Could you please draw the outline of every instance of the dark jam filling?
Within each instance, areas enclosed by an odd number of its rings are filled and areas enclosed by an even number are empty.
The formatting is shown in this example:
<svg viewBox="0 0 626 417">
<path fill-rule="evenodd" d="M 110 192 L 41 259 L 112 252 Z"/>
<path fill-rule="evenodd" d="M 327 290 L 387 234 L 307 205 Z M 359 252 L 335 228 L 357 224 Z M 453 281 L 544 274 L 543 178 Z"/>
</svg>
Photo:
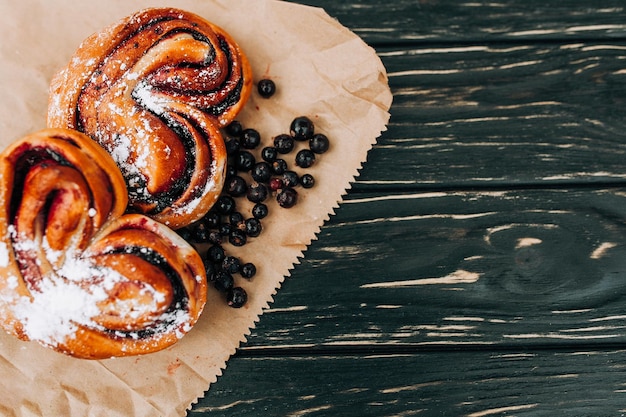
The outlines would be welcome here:
<svg viewBox="0 0 626 417">
<path fill-rule="evenodd" d="M 218 116 L 226 112 L 230 108 L 238 103 L 240 98 L 243 85 L 243 77 L 237 84 L 235 88 L 231 92 L 223 101 L 216 105 L 207 108 L 201 109 L 205 112 L 217 117 Z"/>
<path fill-rule="evenodd" d="M 235 87 L 225 99 L 216 105 L 199 109 L 213 116 L 218 116 L 237 103 L 240 99 L 243 86 L 244 80 L 240 79 Z M 205 43 L 211 46 L 211 52 L 208 54 L 204 64 L 208 65 L 215 59 L 216 53 L 210 41 L 206 36 L 199 32 L 189 28 L 178 28 L 170 31 L 157 39 L 157 43 L 164 39 L 179 33 L 188 33 L 195 39 Z M 144 31 L 149 30 L 160 23 L 178 19 L 174 16 L 166 16 L 153 19 L 145 23 L 119 42 L 109 53 L 113 53 L 130 42 L 140 33 Z M 227 40 L 222 36 L 218 35 L 219 47 L 227 57 L 228 62 L 232 62 L 233 57 Z M 80 97 L 75 108 L 77 128 L 84 132 L 84 127 L 79 106 Z M 98 68 L 94 69 L 94 76 L 102 72 L 101 67 L 107 60 L 103 60 Z M 226 80 L 230 80 L 232 76 L 232 67 L 229 65 Z M 212 91 L 206 92 L 195 92 L 201 94 L 210 94 L 222 88 L 222 84 Z M 86 90 L 91 81 L 89 81 L 82 87 L 82 91 Z M 135 47 L 138 47 L 138 43 L 134 41 Z M 146 48 L 144 54 L 151 48 Z M 192 23 L 194 27 L 198 24 Z"/>
<path fill-rule="evenodd" d="M 23 150 L 24 152 L 15 163 L 15 167 L 12 192 L 10 197 L 9 208 L 9 215 L 10 223 L 14 225 L 17 223 L 16 217 L 22 203 L 23 192 L 27 175 L 36 166 L 41 166 L 45 168 L 47 166 L 73 166 L 70 162 L 60 154 L 48 148 L 40 147 L 34 147 Z M 36 258 L 32 253 L 17 251 L 15 255 L 16 260 L 25 280 L 31 289 L 36 288 L 41 274 L 39 270 L 40 266 Z M 32 227 L 37 227 L 46 230 L 49 210 L 57 192 L 53 192 L 46 195 L 41 195 L 37 197 L 45 200 L 43 207 L 39 210 L 38 217 L 42 222 L 38 225 L 32 225 Z M 12 248 L 21 238 L 12 232 L 11 234 Z"/>
<path fill-rule="evenodd" d="M 107 254 L 128 254 L 136 256 L 149 263 L 155 266 L 165 273 L 172 285 L 174 294 L 173 301 L 163 315 L 162 320 L 147 328 L 139 330 L 126 331 L 114 330 L 105 330 L 112 337 L 119 337 L 135 339 L 145 339 L 153 337 L 155 335 L 176 325 L 177 316 L 175 312 L 180 309 L 184 310 L 188 310 L 189 298 L 186 290 L 184 287 L 180 276 L 162 255 L 148 248 L 132 246 L 127 246 L 113 249 Z"/>
<path fill-rule="evenodd" d="M 235 105 L 239 102 L 244 82 L 243 77 L 240 78 L 236 85 L 223 100 L 208 107 L 198 107 L 201 111 L 212 116 L 217 117 L 224 113 L 231 107 Z M 201 33 L 184 29 L 178 29 L 168 32 L 167 37 L 180 33 L 185 33 L 190 35 L 195 39 L 211 46 L 211 51 L 207 56 L 203 64 L 181 64 L 180 67 L 197 68 L 202 68 L 210 64 L 216 57 L 216 51 L 208 38 Z M 227 84 L 231 79 L 233 75 L 233 69 L 230 64 L 227 69 L 227 73 L 225 77 L 226 82 L 213 88 L 215 89 L 204 91 L 199 90 L 189 91 L 177 88 L 171 84 L 168 88 L 152 86 L 157 91 L 184 94 L 190 93 L 201 96 L 205 96 L 213 94 L 223 89 L 228 87 Z M 233 63 L 233 58 L 230 47 L 227 40 L 223 37 L 218 35 L 219 48 L 226 56 L 229 63 Z"/>
<path fill-rule="evenodd" d="M 212 116 L 217 117 L 224 113 L 230 108 L 239 102 L 244 82 L 243 77 L 240 78 L 236 85 L 223 100 L 208 107 L 198 107 L 201 111 Z M 201 33 L 182 29 L 179 29 L 168 32 L 167 36 L 172 36 L 179 33 L 185 33 L 190 35 L 195 39 L 211 46 L 211 51 L 207 56 L 203 64 L 181 64 L 180 67 L 201 68 L 210 64 L 216 57 L 216 52 L 209 39 Z M 213 94 L 225 88 L 231 88 L 226 85 L 231 79 L 233 75 L 233 70 L 232 65 L 228 65 L 227 72 L 225 78 L 226 82 L 217 86 L 212 90 L 203 91 L 199 90 L 190 91 L 191 93 L 201 96 Z M 223 37 L 218 35 L 219 48 L 226 56 L 229 63 L 233 63 L 233 58 L 230 47 L 227 40 Z M 177 89 L 174 85 L 170 85 L 169 88 L 157 87 L 152 87 L 156 90 L 163 92 L 169 91 L 175 93 L 186 94 L 190 92 L 182 89 Z"/>
<path fill-rule="evenodd" d="M 14 219 L 20 204 L 23 190 L 27 173 L 36 165 L 52 165 L 73 166 L 70 162 L 60 154 L 48 148 L 35 147 L 30 149 L 16 161 L 15 168 L 15 175 L 13 185 L 13 190 L 18 192 L 12 192 L 9 211 L 10 215 L 9 219 Z"/>
<path fill-rule="evenodd" d="M 165 192 L 153 196 L 145 192 L 146 180 L 140 176 L 136 175 L 131 177 L 129 173 L 124 174 L 129 193 L 135 202 L 155 207 L 148 214 L 158 213 L 169 207 L 182 196 L 190 182 L 196 168 L 195 164 L 191 163 L 185 169 L 184 175 L 175 181 L 172 187 Z M 186 161 L 195 161 L 195 149 L 194 138 L 188 127 L 166 114 L 156 114 L 152 112 L 155 116 L 159 118 L 181 138 L 181 142 L 185 145 Z M 240 79 L 237 84 L 221 102 L 209 107 L 198 109 L 208 114 L 217 117 L 239 102 L 243 85 L 243 79 Z M 205 64 L 210 64 L 215 58 L 216 52 L 209 39 L 201 33 L 189 28 L 176 28 L 160 36 L 157 42 L 180 33 L 186 33 L 198 40 L 212 46 L 211 51 L 207 56 Z M 130 34 L 117 45 L 113 51 L 131 42 L 136 35 L 142 31 L 149 30 L 159 23 L 177 19 L 167 15 L 166 17 L 151 20 Z M 232 53 L 227 41 L 223 36 L 218 36 L 220 50 L 227 56 L 228 62 L 232 62 Z M 203 135 L 205 141 L 210 140 L 206 136 L 203 129 L 191 120 L 183 115 L 179 115 L 195 130 Z M 84 130 L 80 109 L 77 104 L 75 111 L 78 130 Z M 194 91 L 195 94 L 212 94 L 226 86 L 222 85 L 211 91 Z M 232 76 L 232 67 L 229 65 L 226 80 L 230 80 Z M 83 87 L 84 91 L 89 86 L 89 82 Z M 158 91 L 167 90 L 159 86 Z M 94 73 L 102 72 L 99 67 Z M 151 48 L 146 48 L 145 53 Z M 134 98 L 141 104 L 137 97 Z"/>
<path fill-rule="evenodd" d="M 244 80 L 241 76 L 236 86 L 224 100 L 217 104 L 208 108 L 202 109 L 204 111 L 214 116 L 218 116 L 226 112 L 231 107 L 239 102 Z M 233 61 L 233 59 L 229 45 L 226 39 L 219 35 L 219 47 L 227 57 L 229 63 Z M 228 74 L 226 78 L 228 81 L 232 76 L 232 67 L 228 66 Z"/>
<path fill-rule="evenodd" d="M 201 67 L 211 64 L 215 60 L 216 56 L 216 52 L 210 40 L 203 34 L 199 32 L 192 30 L 188 28 L 179 28 L 171 30 L 167 34 L 167 35 L 162 37 L 159 41 L 173 36 L 182 33 L 187 34 L 191 36 L 196 40 L 206 44 L 211 47 L 210 52 L 205 59 L 204 64 L 190 65 L 192 67 L 203 68 Z"/>
<path fill-rule="evenodd" d="M 155 204 L 155 207 L 150 214 L 158 213 L 169 207 L 180 198 L 186 191 L 194 174 L 196 166 L 195 161 L 196 161 L 195 142 L 194 137 L 186 126 L 170 117 L 164 115 L 160 118 L 180 138 L 185 150 L 186 167 L 182 176 L 176 180 L 168 191 L 154 195 L 151 203 Z M 192 120 L 185 118 L 186 122 L 191 125 L 191 128 L 202 135 L 201 140 L 207 141 L 208 139 L 205 135 L 201 127 Z M 204 190 L 197 190 L 201 192 Z"/>
</svg>

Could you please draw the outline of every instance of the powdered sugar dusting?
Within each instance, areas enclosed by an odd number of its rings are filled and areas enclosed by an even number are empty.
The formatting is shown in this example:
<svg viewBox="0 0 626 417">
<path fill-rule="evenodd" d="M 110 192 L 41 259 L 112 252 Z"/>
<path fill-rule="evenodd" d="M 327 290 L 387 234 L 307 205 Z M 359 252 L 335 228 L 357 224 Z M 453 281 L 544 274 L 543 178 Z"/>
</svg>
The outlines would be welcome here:
<svg viewBox="0 0 626 417">
<path fill-rule="evenodd" d="M 9 265 L 10 257 L 9 251 L 6 244 L 1 242 L 0 243 L 0 267 L 6 267 Z"/>
<path fill-rule="evenodd" d="M 144 146 L 142 151 L 138 155 L 134 155 L 130 152 L 133 147 L 131 137 L 125 134 L 120 133 L 115 135 L 109 140 L 103 140 L 102 142 L 109 153 L 113 158 L 128 182 L 129 190 L 129 194 L 133 196 L 142 196 L 144 200 L 151 195 L 143 184 L 147 184 L 147 180 L 141 169 L 146 166 L 149 150 Z M 140 151 L 139 147 L 135 147 L 136 151 Z"/>
<path fill-rule="evenodd" d="M 72 337 L 80 324 L 91 325 L 93 317 L 99 313 L 97 303 L 106 299 L 107 295 L 105 291 L 97 287 L 83 288 L 78 283 L 66 280 L 58 276 L 51 276 L 43 279 L 38 290 L 31 293 L 32 298 L 22 297 L 14 307 L 14 314 L 23 324 L 26 335 L 33 340 L 37 340 L 50 345 L 57 345 L 59 341 L 63 341 L 68 337 Z"/>
<path fill-rule="evenodd" d="M 51 250 L 44 237 L 40 244 L 16 234 L 15 229 L 11 228 L 13 238 L 17 241 L 15 247 L 22 251 L 33 251 L 44 254 L 47 262 L 60 262 L 59 266 L 48 271 L 36 281 L 36 285 L 26 284 L 30 291 L 30 296 L 22 296 L 16 299 L 8 300 L 15 318 L 22 323 L 24 333 L 29 338 L 50 346 L 56 346 L 74 338 L 78 329 L 84 327 L 97 331 L 110 331 L 97 322 L 97 318 L 103 314 L 102 303 L 114 311 L 117 317 L 133 319 L 145 316 L 152 316 L 159 311 L 159 304 L 165 300 L 165 296 L 148 283 L 141 281 L 140 301 L 135 299 L 120 299 L 113 296 L 117 285 L 131 280 L 127 277 L 112 269 L 98 265 L 88 258 L 81 257 L 81 253 L 70 250 L 64 252 Z M 160 334 L 174 332 L 178 338 L 186 332 L 190 317 L 186 309 L 175 310 L 160 314 L 150 325 L 154 326 L 154 337 L 158 338 Z M 121 332 L 117 335 L 133 339 L 140 339 L 138 332 Z M 17 288 L 19 281 L 17 277 L 11 276 L 8 281 L 9 288 Z"/>
<path fill-rule="evenodd" d="M 20 297 L 13 306 L 13 312 L 17 319 L 22 323 L 25 334 L 32 340 L 37 340 L 49 345 L 56 345 L 75 333 L 79 325 L 93 325 L 93 318 L 99 314 L 98 303 L 109 298 L 106 289 L 116 281 L 123 278 L 115 273 L 106 272 L 99 268 L 88 260 L 82 259 L 76 254 L 71 252 L 65 253 L 63 257 L 61 252 L 51 250 L 44 239 L 40 245 L 34 241 L 26 239 L 22 236 L 17 236 L 13 233 L 17 241 L 15 247 L 22 251 L 35 251 L 41 247 L 48 261 L 55 262 L 62 258 L 62 263 L 58 271 L 51 271 L 37 281 L 36 288 L 31 288 L 30 297 Z M 106 285 L 89 285 L 89 280 L 97 277 L 102 277 Z"/>
<path fill-rule="evenodd" d="M 8 287 L 8 289 L 16 289 L 18 286 L 18 279 L 16 276 L 12 275 L 9 275 L 6 280 Z"/>
<path fill-rule="evenodd" d="M 167 109 L 168 100 L 165 99 L 158 95 L 154 93 L 152 86 L 145 82 L 139 82 L 133 91 L 133 96 L 137 101 L 140 104 L 146 109 L 152 112 L 157 115 L 162 115 Z"/>
<path fill-rule="evenodd" d="M 188 201 L 184 206 L 180 207 L 173 207 L 173 211 L 178 214 L 184 214 L 193 213 L 196 209 L 203 201 L 205 199 L 205 195 L 216 188 L 215 180 L 211 179 L 212 180 L 206 182 L 203 191 L 199 192 L 197 197 L 192 200 Z"/>
<path fill-rule="evenodd" d="M 109 152 L 115 161 L 120 164 L 128 165 L 128 160 L 130 156 L 131 140 L 128 136 L 124 135 L 117 135 L 114 139 L 111 144 L 107 144 Z"/>
</svg>

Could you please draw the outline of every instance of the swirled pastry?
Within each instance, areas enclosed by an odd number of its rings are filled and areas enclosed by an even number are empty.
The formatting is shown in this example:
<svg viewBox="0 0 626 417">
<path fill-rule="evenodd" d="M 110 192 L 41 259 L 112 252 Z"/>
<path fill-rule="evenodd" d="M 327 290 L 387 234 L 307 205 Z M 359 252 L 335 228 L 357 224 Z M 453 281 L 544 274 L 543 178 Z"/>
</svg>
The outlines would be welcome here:
<svg viewBox="0 0 626 417">
<path fill-rule="evenodd" d="M 86 39 L 80 46 L 67 67 L 55 76 L 52 82 L 48 115 L 48 126 L 76 129 L 85 133 L 102 145 L 113 157 L 122 171 L 128 187 L 131 209 L 148 215 L 173 228 L 182 227 L 200 218 L 215 202 L 223 186 L 226 157 L 224 142 L 219 129 L 233 120 L 248 99 L 252 85 L 251 69 L 244 53 L 225 31 L 198 16 L 181 10 L 166 8 L 153 8 L 141 11 Z"/>
<path fill-rule="evenodd" d="M 170 346 L 190 330 L 197 320 L 206 302 L 206 279 L 201 258 L 196 251 L 169 228 L 142 214 L 125 214 L 127 197 L 124 181 L 113 159 L 97 144 L 80 132 L 63 129 L 47 129 L 27 136 L 8 147 L 0 156 L 0 327 L 24 340 L 35 340 L 58 351 L 80 358 L 101 358 L 149 353 Z"/>
</svg>

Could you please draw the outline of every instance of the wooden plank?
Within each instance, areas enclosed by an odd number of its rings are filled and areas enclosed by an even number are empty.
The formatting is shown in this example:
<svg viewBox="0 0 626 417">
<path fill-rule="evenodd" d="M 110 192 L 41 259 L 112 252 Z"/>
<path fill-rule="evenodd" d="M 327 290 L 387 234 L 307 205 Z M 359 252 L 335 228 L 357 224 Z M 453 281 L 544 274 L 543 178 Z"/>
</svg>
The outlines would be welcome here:
<svg viewBox="0 0 626 417">
<path fill-rule="evenodd" d="M 488 192 L 452 192 L 401 194 L 353 194 L 326 227 L 276 297 L 275 305 L 264 316 L 242 350 L 308 348 L 315 353 L 319 347 L 350 349 L 371 346 L 422 348 L 436 346 L 554 346 L 615 344 L 626 342 L 625 310 L 626 292 L 626 188 L 604 190 L 588 189 L 523 190 Z"/>
<path fill-rule="evenodd" d="M 455 47 L 383 48 L 379 52 L 389 72 L 394 101 L 389 130 L 383 134 L 357 182 L 358 191 L 385 188 L 428 189 L 444 187 L 461 187 L 571 183 L 581 182 L 622 183 L 626 178 L 623 162 L 626 151 L 626 108 L 623 97 L 626 90 L 626 43 L 545 43 L 494 46 L 483 44 Z"/>
<path fill-rule="evenodd" d="M 626 35 L 626 11 L 621 0 L 608 0 L 594 3 L 583 0 L 570 0 L 557 2 L 505 0 L 493 1 L 417 0 L 396 0 L 392 2 L 381 2 L 377 0 L 361 0 L 357 2 L 340 2 L 328 0 L 307 0 L 302 3 L 324 8 L 329 13 L 372 44 L 403 43 L 463 42 L 469 40 L 509 41 L 514 42 L 527 39 L 540 40 L 575 39 L 622 38 Z"/>
<path fill-rule="evenodd" d="M 625 412 L 624 319 L 626 209 L 623 164 L 625 148 L 623 98 L 625 89 L 626 11 L 622 1 L 610 0 L 598 6 L 579 0 L 548 4 L 537 0 L 485 2 L 440 0 L 382 2 L 369 0 L 352 3 L 310 0 L 306 3 L 321 6 L 376 47 L 387 68 L 395 97 L 390 128 L 380 140 L 353 191 L 277 295 L 273 305 L 209 393 L 190 411 L 191 416 L 272 415 L 296 416 L 529 415 L 618 415 Z"/>
<path fill-rule="evenodd" d="M 240 356 L 232 360 L 227 372 L 213 388 L 208 397 L 201 399 L 189 416 L 255 416 L 264 415 L 294 417 L 299 416 L 462 416 L 473 417 L 513 415 L 520 416 L 586 415 L 593 416 L 616 416 L 626 412 L 626 373 L 623 364 L 626 359 L 625 351 L 513 351 L 498 352 L 465 351 L 391 355 L 318 356 L 314 358 L 295 356 L 263 358 Z"/>
</svg>

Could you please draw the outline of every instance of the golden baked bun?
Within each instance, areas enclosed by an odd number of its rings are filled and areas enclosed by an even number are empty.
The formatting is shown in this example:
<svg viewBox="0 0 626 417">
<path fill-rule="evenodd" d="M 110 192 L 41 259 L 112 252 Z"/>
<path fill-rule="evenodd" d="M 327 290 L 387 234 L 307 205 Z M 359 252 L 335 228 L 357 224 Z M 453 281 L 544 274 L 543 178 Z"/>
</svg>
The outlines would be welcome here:
<svg viewBox="0 0 626 417">
<path fill-rule="evenodd" d="M 252 87 L 251 69 L 244 53 L 225 31 L 193 13 L 171 8 L 151 8 L 136 13 L 86 39 L 80 46 L 66 68 L 60 71 L 52 80 L 48 113 L 48 126 L 76 129 L 89 135 L 107 150 L 119 165 L 127 183 L 130 209 L 145 214 L 175 229 L 194 222 L 204 215 L 215 202 L 223 186 L 226 157 L 224 142 L 219 130 L 234 119 L 247 101 Z"/>
<path fill-rule="evenodd" d="M 172 230 L 148 217 L 140 214 L 125 214 L 127 197 L 124 181 L 113 159 L 97 144 L 80 132 L 63 129 L 47 129 L 27 136 L 8 147 L 0 156 L 0 327 L 24 340 L 33 340 L 71 356 L 96 359 L 154 352 L 172 345 L 191 329 L 199 317 L 206 302 L 206 278 L 202 260 L 196 251 Z"/>
</svg>

